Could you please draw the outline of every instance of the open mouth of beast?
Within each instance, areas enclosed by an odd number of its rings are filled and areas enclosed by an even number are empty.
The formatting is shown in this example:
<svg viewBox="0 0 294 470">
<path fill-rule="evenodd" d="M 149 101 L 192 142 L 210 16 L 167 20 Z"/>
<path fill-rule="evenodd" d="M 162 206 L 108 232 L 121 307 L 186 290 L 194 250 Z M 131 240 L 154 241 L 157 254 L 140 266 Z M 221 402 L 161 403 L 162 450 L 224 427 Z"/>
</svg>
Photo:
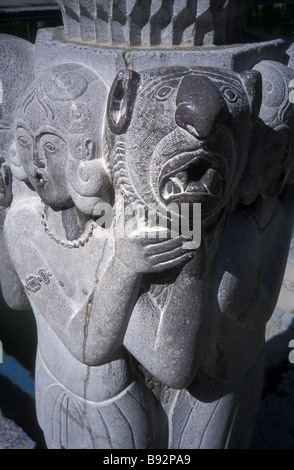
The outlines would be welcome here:
<svg viewBox="0 0 294 470">
<path fill-rule="evenodd" d="M 169 160 L 163 167 L 159 177 L 159 189 L 161 197 L 168 203 L 178 200 L 184 202 L 202 202 L 202 199 L 210 198 L 216 201 L 222 200 L 225 190 L 225 184 L 226 164 L 223 156 L 210 153 L 187 152 L 176 156 Z"/>
</svg>

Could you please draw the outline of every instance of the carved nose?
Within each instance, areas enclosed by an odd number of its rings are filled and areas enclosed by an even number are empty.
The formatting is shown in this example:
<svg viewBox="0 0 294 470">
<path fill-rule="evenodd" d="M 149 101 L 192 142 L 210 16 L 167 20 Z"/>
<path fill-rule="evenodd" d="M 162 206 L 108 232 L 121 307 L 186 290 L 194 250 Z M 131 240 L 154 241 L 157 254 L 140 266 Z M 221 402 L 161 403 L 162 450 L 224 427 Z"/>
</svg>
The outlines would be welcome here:
<svg viewBox="0 0 294 470">
<path fill-rule="evenodd" d="M 45 162 L 39 154 L 38 150 L 35 148 L 34 147 L 33 154 L 33 161 L 36 167 L 37 166 L 39 168 L 45 168 Z"/>
<path fill-rule="evenodd" d="M 199 75 L 189 75 L 184 77 L 179 88 L 176 102 L 177 106 L 175 118 L 177 124 L 201 140 L 208 138 L 224 119 L 226 107 L 226 105 L 219 90 L 215 85 L 208 77 Z"/>
</svg>

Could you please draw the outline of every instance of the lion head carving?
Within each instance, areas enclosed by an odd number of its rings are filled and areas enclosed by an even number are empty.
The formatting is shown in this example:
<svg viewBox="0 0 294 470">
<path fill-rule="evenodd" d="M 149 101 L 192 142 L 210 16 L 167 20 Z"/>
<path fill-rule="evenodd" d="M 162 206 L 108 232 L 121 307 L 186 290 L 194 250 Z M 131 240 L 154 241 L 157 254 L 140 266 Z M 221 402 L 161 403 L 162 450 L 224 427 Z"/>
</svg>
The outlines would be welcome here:
<svg viewBox="0 0 294 470">
<path fill-rule="evenodd" d="M 109 130 L 112 135 L 114 183 L 127 197 L 142 200 L 145 204 L 158 203 L 166 206 L 171 203 L 193 202 L 202 204 L 202 217 L 209 217 L 217 213 L 225 206 L 237 186 L 245 166 L 249 147 L 250 135 L 257 119 L 261 101 L 261 79 L 259 71 L 249 71 L 238 74 L 227 70 L 204 67 L 192 69 L 184 67 L 169 67 L 153 69 L 141 72 L 127 71 L 119 72 L 112 86 L 109 96 L 107 113 Z"/>
</svg>

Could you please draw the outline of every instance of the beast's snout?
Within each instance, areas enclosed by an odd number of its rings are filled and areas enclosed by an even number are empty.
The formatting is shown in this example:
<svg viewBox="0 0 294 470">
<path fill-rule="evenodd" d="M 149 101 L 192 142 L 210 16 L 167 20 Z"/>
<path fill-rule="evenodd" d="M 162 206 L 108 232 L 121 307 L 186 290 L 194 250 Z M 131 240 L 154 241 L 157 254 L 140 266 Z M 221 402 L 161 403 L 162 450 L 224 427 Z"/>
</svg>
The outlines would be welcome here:
<svg viewBox="0 0 294 470">
<path fill-rule="evenodd" d="M 177 106 L 175 118 L 177 125 L 181 127 L 193 135 L 200 140 L 204 140 L 208 138 L 224 120 L 226 113 L 226 104 L 219 90 L 213 82 L 208 77 L 199 75 L 190 75 L 183 78 L 178 91 L 176 104 Z"/>
</svg>

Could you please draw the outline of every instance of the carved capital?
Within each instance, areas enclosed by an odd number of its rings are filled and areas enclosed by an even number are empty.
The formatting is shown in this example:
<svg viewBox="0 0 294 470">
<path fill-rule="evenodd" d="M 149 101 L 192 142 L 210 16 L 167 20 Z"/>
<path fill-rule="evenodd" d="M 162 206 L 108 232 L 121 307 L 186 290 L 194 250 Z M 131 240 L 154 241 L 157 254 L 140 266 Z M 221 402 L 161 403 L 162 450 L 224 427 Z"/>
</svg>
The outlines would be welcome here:
<svg viewBox="0 0 294 470">
<path fill-rule="evenodd" d="M 225 44 L 237 42 L 242 42 L 246 15 L 252 0 L 149 0 L 114 0 L 106 2 L 102 0 L 56 0 L 62 11 L 65 33 L 70 39 L 79 38 L 103 44 L 124 44 L 130 46 L 140 46 L 149 47 L 162 45 L 171 47 L 180 45 L 191 46 L 198 46 L 212 44 Z"/>
</svg>

